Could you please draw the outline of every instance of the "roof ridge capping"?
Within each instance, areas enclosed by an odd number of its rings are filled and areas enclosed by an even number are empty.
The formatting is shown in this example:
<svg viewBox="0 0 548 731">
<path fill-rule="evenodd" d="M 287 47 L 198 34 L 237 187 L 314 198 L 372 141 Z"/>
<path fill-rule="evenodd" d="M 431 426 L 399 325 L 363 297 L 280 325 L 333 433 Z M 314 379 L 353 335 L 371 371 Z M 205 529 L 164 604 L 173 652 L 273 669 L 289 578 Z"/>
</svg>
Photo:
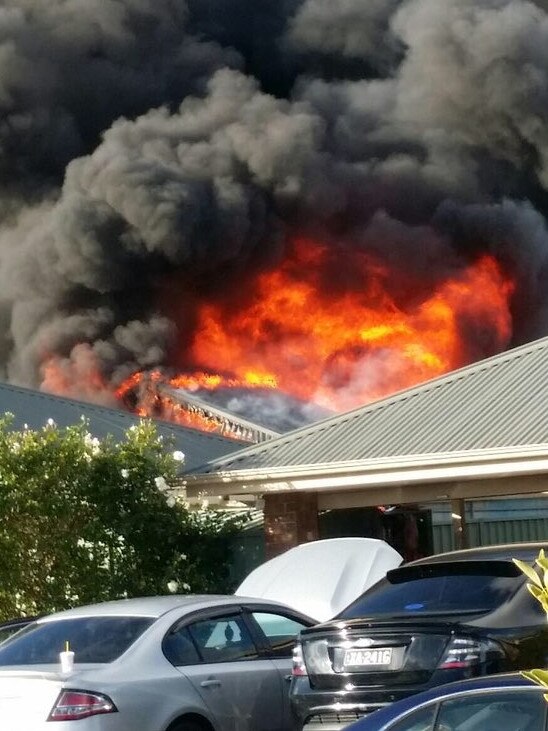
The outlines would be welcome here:
<svg viewBox="0 0 548 731">
<path fill-rule="evenodd" d="M 202 473 L 220 470 L 244 459 L 250 455 L 259 455 L 263 452 L 270 452 L 287 443 L 297 441 L 301 436 L 313 434 L 357 418 L 367 412 L 372 412 L 383 409 L 396 402 L 405 400 L 464 378 L 489 368 L 494 368 L 539 350 L 548 350 L 548 335 L 532 342 L 511 348 L 432 379 L 428 380 L 353 409 L 298 428 L 261 444 L 251 446 L 230 454 L 222 456 L 186 473 Z"/>
</svg>

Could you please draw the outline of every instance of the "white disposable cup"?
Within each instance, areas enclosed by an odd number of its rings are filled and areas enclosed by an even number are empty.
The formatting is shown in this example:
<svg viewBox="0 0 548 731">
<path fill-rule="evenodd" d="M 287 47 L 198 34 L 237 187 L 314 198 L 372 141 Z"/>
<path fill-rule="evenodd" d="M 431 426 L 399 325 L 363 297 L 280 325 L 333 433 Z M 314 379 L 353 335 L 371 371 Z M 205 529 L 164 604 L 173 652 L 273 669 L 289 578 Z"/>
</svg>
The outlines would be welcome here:
<svg viewBox="0 0 548 731">
<path fill-rule="evenodd" d="M 66 650 L 68 651 L 63 651 L 59 654 L 61 666 L 61 671 L 64 673 L 68 673 L 73 670 L 74 662 L 74 651 Z"/>
</svg>

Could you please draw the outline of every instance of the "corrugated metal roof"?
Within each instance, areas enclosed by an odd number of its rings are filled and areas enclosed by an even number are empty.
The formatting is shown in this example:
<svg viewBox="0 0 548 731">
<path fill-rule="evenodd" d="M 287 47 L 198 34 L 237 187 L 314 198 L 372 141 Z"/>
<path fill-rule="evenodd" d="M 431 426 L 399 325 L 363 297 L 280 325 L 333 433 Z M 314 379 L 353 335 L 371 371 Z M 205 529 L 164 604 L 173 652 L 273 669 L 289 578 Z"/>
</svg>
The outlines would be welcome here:
<svg viewBox="0 0 548 731">
<path fill-rule="evenodd" d="M 88 419 L 91 433 L 98 438 L 103 438 L 110 433 L 115 439 L 121 439 L 128 428 L 139 421 L 139 417 L 123 411 L 60 397 L 33 390 L 0 383 L 0 413 L 11 412 L 14 416 L 14 427 L 20 429 L 26 424 L 31 428 L 36 429 L 42 428 L 50 417 L 60 427 L 65 427 L 79 423 L 82 416 Z M 157 431 L 166 439 L 173 439 L 174 448 L 185 453 L 185 468 L 191 469 L 208 461 L 228 454 L 243 448 L 245 444 L 239 441 L 161 421 L 156 421 Z"/>
<path fill-rule="evenodd" d="M 357 409 L 294 431 L 265 443 L 216 460 L 200 469 L 188 470 L 197 475 L 229 470 L 262 469 L 332 463 L 421 454 L 447 453 L 501 447 L 548 444 L 548 337 L 534 342 L 511 350 Z"/>
</svg>

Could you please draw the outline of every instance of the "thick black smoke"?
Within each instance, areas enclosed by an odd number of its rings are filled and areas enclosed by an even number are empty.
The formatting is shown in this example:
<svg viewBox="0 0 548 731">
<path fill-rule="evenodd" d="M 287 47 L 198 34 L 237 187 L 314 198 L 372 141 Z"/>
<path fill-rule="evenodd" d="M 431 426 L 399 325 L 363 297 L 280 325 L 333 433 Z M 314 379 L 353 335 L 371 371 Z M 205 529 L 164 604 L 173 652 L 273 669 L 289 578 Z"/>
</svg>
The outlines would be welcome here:
<svg viewBox="0 0 548 731">
<path fill-rule="evenodd" d="M 193 0 L 5 0 L 0 11 L 0 378 L 23 385 L 54 387 L 43 365 L 54 355 L 70 377 L 78 376 L 81 396 L 95 363 L 100 365 L 106 389 L 137 368 L 169 367 L 173 344 L 193 328 L 192 306 L 173 317 L 166 303 L 166 290 L 184 303 L 185 294 L 244 281 L 248 273 L 281 260 L 288 237 L 297 233 L 371 251 L 392 266 L 395 297 L 420 298 L 483 251 L 493 254 L 516 279 L 513 343 L 548 334 L 548 2 L 521 0 Z"/>
</svg>

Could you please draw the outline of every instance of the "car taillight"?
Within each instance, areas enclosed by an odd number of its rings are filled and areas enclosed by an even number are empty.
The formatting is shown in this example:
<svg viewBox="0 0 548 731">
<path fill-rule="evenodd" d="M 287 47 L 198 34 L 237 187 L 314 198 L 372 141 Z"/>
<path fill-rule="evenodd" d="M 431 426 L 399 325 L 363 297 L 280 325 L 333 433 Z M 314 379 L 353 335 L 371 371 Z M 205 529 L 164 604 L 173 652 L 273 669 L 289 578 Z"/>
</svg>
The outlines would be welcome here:
<svg viewBox="0 0 548 731">
<path fill-rule="evenodd" d="M 106 696 L 102 694 L 92 692 L 75 690 L 65 690 L 60 693 L 47 721 L 70 721 L 82 719 L 95 715 L 117 712 L 117 709 L 112 701 Z"/>
<path fill-rule="evenodd" d="M 438 667 L 441 669 L 461 669 L 483 664 L 503 656 L 502 648 L 496 643 L 490 640 L 480 640 L 469 638 L 453 637 L 450 642 L 443 658 Z"/>
<path fill-rule="evenodd" d="M 297 643 L 293 650 L 293 655 L 292 676 L 307 676 L 308 674 L 306 666 L 304 662 L 301 643 Z"/>
</svg>

